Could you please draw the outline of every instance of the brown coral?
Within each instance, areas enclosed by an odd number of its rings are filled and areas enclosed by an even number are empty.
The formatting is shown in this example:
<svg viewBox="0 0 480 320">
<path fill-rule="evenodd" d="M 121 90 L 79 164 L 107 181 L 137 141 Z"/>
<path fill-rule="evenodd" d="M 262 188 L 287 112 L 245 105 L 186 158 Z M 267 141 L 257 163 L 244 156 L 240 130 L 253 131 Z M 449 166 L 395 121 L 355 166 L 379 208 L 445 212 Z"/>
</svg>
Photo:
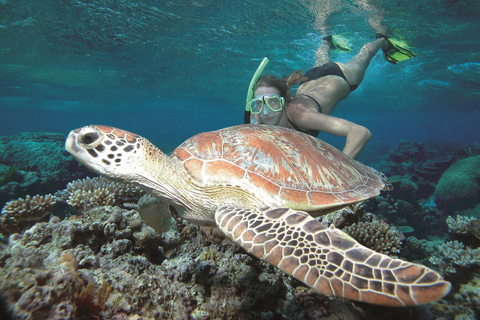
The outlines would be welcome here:
<svg viewBox="0 0 480 320">
<path fill-rule="evenodd" d="M 20 198 L 6 203 L 1 212 L 0 217 L 0 231 L 4 236 L 24 230 L 32 226 L 37 222 L 50 213 L 57 201 L 56 197 L 50 194 L 46 195 L 37 195 L 33 196 L 27 195 L 24 199 Z"/>
<path fill-rule="evenodd" d="M 465 246 L 462 242 L 456 241 L 448 241 L 438 247 L 436 252 L 429 258 L 430 263 L 436 266 L 437 269 L 443 273 L 457 273 L 457 267 L 468 267 L 472 265 L 480 265 L 480 248 L 475 249 L 469 246 Z"/>
<path fill-rule="evenodd" d="M 351 236 L 361 244 L 375 251 L 394 257 L 401 251 L 401 242 L 406 238 L 399 231 L 392 227 L 382 220 L 375 219 L 371 222 L 358 222 L 342 229 L 343 231 Z"/>
<path fill-rule="evenodd" d="M 139 198 L 143 195 L 143 191 L 139 188 L 133 185 L 114 182 L 103 177 L 87 178 L 86 179 L 71 181 L 65 189 L 56 194 L 60 199 L 73 207 L 78 211 L 82 212 L 95 207 L 110 205 L 120 202 L 121 203 L 133 199 L 137 200 Z"/>
<path fill-rule="evenodd" d="M 360 220 L 360 216 L 365 212 L 365 206 L 363 202 L 361 202 L 356 204 L 348 206 L 339 210 L 318 217 L 318 220 L 323 224 L 327 226 L 333 224 L 336 228 L 340 228 L 340 229 L 344 227 Z"/>
<path fill-rule="evenodd" d="M 57 201 L 65 202 L 73 207 L 81 213 L 96 207 L 125 204 L 129 201 L 135 202 L 145 193 L 139 188 L 130 184 L 117 183 L 102 177 L 97 177 L 73 181 L 68 184 L 67 188 L 52 195 L 42 195 L 28 196 L 24 199 L 19 199 L 8 202 L 2 210 L 0 218 L 0 233 L 4 236 L 20 232 L 32 226 L 47 214 L 51 212 Z"/>
<path fill-rule="evenodd" d="M 70 193 L 66 202 L 80 212 L 85 211 L 94 207 L 109 205 L 113 205 L 115 202 L 115 194 L 104 188 L 99 189 L 89 190 L 78 189 Z"/>
<path fill-rule="evenodd" d="M 102 281 L 102 286 L 98 288 L 96 301 L 95 302 L 94 286 L 93 282 L 89 283 L 86 287 L 83 287 L 81 291 L 75 299 L 75 302 L 77 306 L 77 311 L 76 313 L 77 317 L 83 316 L 87 316 L 90 318 L 99 318 L 101 312 L 105 309 L 105 305 L 114 287 L 106 281 Z"/>
<path fill-rule="evenodd" d="M 66 252 L 61 255 L 55 266 L 56 267 L 60 266 L 60 267 L 68 269 L 69 271 L 75 275 L 77 275 L 78 266 L 78 262 L 74 256 L 71 252 Z"/>
<path fill-rule="evenodd" d="M 87 178 L 81 180 L 77 180 L 70 182 L 67 186 L 65 190 L 68 193 L 79 189 L 84 190 L 106 189 L 115 194 L 119 197 L 134 197 L 139 198 L 144 194 L 142 190 L 136 186 L 132 184 L 121 183 L 115 182 L 106 178 L 102 177 L 98 177 L 92 178 L 87 177 Z"/>
<path fill-rule="evenodd" d="M 480 239 L 480 220 L 473 217 L 464 216 L 458 215 L 455 220 L 450 216 L 447 217 L 446 221 L 449 231 L 459 234 L 470 234 Z"/>
<path fill-rule="evenodd" d="M 212 244 L 210 243 L 219 244 L 230 241 L 221 230 L 215 227 L 200 227 L 199 229 L 200 233 L 204 236 L 206 243 L 207 244 Z"/>
<path fill-rule="evenodd" d="M 458 215 L 455 219 L 450 216 L 447 217 L 446 222 L 447 225 L 449 229 L 449 231 L 459 234 L 466 234 L 470 233 L 470 225 L 473 220 L 475 220 L 475 218 L 471 217 L 462 216 Z"/>
</svg>

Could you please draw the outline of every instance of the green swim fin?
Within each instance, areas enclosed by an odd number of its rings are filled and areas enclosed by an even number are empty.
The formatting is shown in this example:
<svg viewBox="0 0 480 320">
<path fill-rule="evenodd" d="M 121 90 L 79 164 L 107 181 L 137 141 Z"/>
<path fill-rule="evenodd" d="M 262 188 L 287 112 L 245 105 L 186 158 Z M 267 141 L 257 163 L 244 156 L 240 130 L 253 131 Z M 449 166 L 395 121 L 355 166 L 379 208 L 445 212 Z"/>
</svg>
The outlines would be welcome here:
<svg viewBox="0 0 480 320">
<path fill-rule="evenodd" d="M 337 35 L 330 35 L 323 38 L 321 38 L 329 43 L 331 48 L 339 52 L 343 53 L 347 53 L 352 51 L 349 44 L 349 40 L 347 38 Z"/>
<path fill-rule="evenodd" d="M 410 59 L 416 57 L 415 53 L 409 49 L 409 47 L 405 41 L 389 37 L 378 32 L 376 38 L 382 38 L 386 39 L 389 43 L 388 49 L 382 49 L 384 54 L 385 59 L 392 64 L 396 64 L 402 61 Z"/>
</svg>

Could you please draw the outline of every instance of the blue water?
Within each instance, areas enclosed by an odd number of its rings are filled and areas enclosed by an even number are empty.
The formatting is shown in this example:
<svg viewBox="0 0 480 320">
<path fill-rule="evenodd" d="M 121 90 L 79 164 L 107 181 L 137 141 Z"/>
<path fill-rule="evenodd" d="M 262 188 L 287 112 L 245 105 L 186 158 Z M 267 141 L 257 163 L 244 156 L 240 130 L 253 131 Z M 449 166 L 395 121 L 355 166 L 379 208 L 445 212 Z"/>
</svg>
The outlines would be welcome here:
<svg viewBox="0 0 480 320">
<path fill-rule="evenodd" d="M 388 33 L 404 36 L 417 54 L 416 58 L 394 65 L 387 63 L 379 52 L 373 60 L 362 85 L 336 108 L 332 115 L 344 118 L 368 127 L 373 133 L 372 143 L 382 141 L 395 145 L 402 139 L 417 140 L 446 139 L 464 144 L 480 142 L 480 35 L 480 2 L 476 0 L 462 1 L 408 1 L 298 1 L 294 0 L 266 1 L 167 1 L 19 1 L 0 0 L 0 135 L 11 135 L 26 131 L 45 131 L 66 133 L 70 130 L 91 123 L 112 125 L 144 135 L 157 144 L 174 146 L 196 133 L 242 123 L 246 91 L 250 79 L 262 58 L 266 56 L 271 60 L 265 72 L 281 76 L 295 69 L 306 70 L 312 66 L 319 38 L 327 34 L 342 34 L 350 39 L 354 50 L 352 54 L 332 53 L 332 60 L 347 61 L 364 43 L 373 40 L 379 22 Z M 341 148 L 345 140 L 322 133 L 320 138 Z"/>
</svg>

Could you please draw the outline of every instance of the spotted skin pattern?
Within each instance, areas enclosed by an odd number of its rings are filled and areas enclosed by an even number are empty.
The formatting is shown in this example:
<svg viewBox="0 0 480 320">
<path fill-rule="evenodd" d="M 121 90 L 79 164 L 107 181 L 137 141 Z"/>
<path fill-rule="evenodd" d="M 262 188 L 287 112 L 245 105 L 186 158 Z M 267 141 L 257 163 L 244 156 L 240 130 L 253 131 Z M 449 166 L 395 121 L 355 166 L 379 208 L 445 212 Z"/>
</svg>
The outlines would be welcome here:
<svg viewBox="0 0 480 320">
<path fill-rule="evenodd" d="M 349 236 L 333 227 L 328 228 L 304 212 L 283 208 L 255 210 L 251 211 L 232 208 L 221 208 L 216 215 L 217 225 L 226 235 L 256 257 L 266 261 L 322 293 L 374 304 L 393 306 L 399 306 L 423 304 L 443 297 L 450 289 L 450 283 L 446 282 L 435 272 L 423 266 L 392 258 L 373 251 L 361 245 Z"/>
<path fill-rule="evenodd" d="M 440 298 L 449 293 L 451 285 L 435 272 L 423 266 L 392 258 L 365 248 L 349 236 L 333 227 L 327 228 L 311 216 L 331 207 L 337 208 L 375 196 L 383 189 L 391 187 L 383 175 L 349 158 L 322 141 L 292 130 L 275 127 L 246 125 L 196 135 L 183 143 L 169 157 L 143 137 L 120 129 L 104 126 L 87 126 L 70 132 L 65 147 L 75 158 L 93 171 L 118 181 L 135 183 L 163 201 L 174 206 L 182 217 L 194 224 L 217 226 L 231 239 L 257 258 L 264 260 L 322 293 L 379 305 L 398 306 L 424 304 Z"/>
</svg>

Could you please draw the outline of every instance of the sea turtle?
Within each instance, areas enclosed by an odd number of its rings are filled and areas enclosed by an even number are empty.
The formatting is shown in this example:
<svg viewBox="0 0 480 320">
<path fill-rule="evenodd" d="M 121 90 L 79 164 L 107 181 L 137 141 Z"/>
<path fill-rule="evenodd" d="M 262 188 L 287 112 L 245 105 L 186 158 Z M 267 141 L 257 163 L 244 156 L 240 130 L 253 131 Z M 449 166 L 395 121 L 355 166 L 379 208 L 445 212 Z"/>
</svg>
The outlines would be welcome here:
<svg viewBox="0 0 480 320">
<path fill-rule="evenodd" d="M 424 266 L 389 257 L 366 248 L 333 226 L 327 227 L 311 216 L 364 200 L 379 194 L 380 190 L 389 185 L 387 179 L 380 173 L 348 157 L 323 141 L 290 129 L 260 125 L 242 125 L 196 135 L 183 142 L 169 157 L 143 137 L 118 128 L 91 125 L 71 131 L 66 141 L 66 149 L 76 159 L 95 172 L 118 181 L 135 183 L 156 197 L 168 200 L 186 220 L 197 225 L 216 226 L 228 237 L 256 257 L 264 260 L 322 293 L 379 305 L 398 306 L 424 304 L 440 298 L 449 293 L 451 285 L 435 272 Z"/>
</svg>

